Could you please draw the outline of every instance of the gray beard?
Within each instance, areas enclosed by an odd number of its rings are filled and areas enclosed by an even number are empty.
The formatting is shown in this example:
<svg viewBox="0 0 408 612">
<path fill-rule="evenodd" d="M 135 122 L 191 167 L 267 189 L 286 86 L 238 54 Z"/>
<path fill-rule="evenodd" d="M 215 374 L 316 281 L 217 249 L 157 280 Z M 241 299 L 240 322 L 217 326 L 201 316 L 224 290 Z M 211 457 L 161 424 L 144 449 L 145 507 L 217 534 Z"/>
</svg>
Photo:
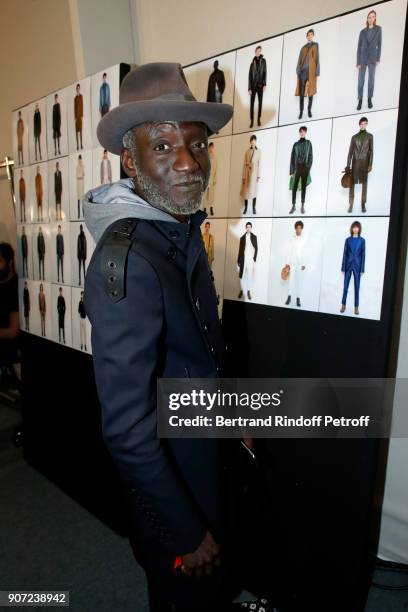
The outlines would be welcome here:
<svg viewBox="0 0 408 612">
<path fill-rule="evenodd" d="M 201 176 L 193 176 L 192 181 L 200 180 L 201 188 L 196 196 L 187 198 L 181 206 L 177 206 L 171 199 L 169 195 L 160 191 L 152 180 L 142 172 L 136 159 L 134 159 L 135 166 L 137 175 L 135 179 L 135 183 L 140 188 L 140 193 L 148 203 L 156 207 L 164 210 L 172 214 L 191 215 L 198 211 L 201 205 L 202 196 L 207 188 L 209 180 L 209 175 L 204 178 Z"/>
</svg>

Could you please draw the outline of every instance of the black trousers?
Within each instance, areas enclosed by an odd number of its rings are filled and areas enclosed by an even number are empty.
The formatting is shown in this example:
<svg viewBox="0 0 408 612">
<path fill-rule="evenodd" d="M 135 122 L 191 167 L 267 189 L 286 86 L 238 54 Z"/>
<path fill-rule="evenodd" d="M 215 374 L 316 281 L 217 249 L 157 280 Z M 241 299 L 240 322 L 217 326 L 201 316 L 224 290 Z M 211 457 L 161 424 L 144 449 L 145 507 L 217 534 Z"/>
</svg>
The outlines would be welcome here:
<svg viewBox="0 0 408 612">
<path fill-rule="evenodd" d="M 85 280 L 85 259 L 78 259 L 79 269 L 79 283 L 81 286 L 81 265 L 83 269 L 83 277 Z"/>
<path fill-rule="evenodd" d="M 303 205 L 305 203 L 307 179 L 309 171 L 305 164 L 298 164 L 295 172 L 294 179 L 294 183 L 292 193 L 292 204 L 295 205 L 296 201 L 296 196 L 298 188 L 299 182 L 301 180 L 301 201 Z"/>
<path fill-rule="evenodd" d="M 59 282 L 60 272 L 60 267 L 61 269 L 61 278 L 63 283 L 64 281 L 63 262 L 63 256 L 57 256 L 57 271 L 58 281 L 56 282 Z"/>
<path fill-rule="evenodd" d="M 250 117 L 251 121 L 253 121 L 254 115 L 254 105 L 256 96 L 258 96 L 258 119 L 262 118 L 261 117 L 262 109 L 263 91 L 263 87 L 259 87 L 261 88 L 254 89 L 252 90 L 250 102 Z"/>
</svg>

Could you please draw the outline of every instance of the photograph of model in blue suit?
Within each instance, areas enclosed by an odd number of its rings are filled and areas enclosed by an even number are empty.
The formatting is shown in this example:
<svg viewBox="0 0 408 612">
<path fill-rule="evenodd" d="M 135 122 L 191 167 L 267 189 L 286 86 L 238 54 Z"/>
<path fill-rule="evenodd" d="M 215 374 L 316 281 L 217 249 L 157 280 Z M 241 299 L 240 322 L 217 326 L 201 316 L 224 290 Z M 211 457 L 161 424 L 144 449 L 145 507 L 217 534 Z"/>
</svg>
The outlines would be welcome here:
<svg viewBox="0 0 408 612">
<path fill-rule="evenodd" d="M 360 280 L 361 275 L 365 270 L 365 239 L 361 237 L 362 227 L 360 221 L 354 221 L 350 228 L 350 236 L 346 238 L 344 246 L 342 265 L 341 269 L 344 274 L 344 285 L 341 310 L 341 313 L 345 312 L 348 289 L 352 274 L 354 279 L 354 311 L 357 316 L 359 313 L 359 302 Z"/>
</svg>

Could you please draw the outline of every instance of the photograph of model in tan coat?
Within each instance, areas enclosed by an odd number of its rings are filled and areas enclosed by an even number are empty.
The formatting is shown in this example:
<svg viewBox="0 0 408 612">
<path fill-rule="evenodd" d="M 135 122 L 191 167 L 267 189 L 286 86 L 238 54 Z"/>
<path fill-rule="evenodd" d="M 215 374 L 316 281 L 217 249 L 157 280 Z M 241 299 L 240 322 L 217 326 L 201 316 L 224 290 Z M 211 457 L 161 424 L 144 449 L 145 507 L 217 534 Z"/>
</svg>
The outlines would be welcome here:
<svg viewBox="0 0 408 612">
<path fill-rule="evenodd" d="M 297 83 L 295 95 L 300 97 L 299 120 L 303 117 L 304 103 L 304 98 L 308 96 L 308 117 L 312 118 L 312 110 L 313 97 L 317 92 L 317 78 L 320 74 L 320 68 L 319 47 L 318 43 L 314 42 L 314 29 L 309 29 L 306 35 L 307 43 L 301 48 L 296 69 L 297 77 Z"/>
<path fill-rule="evenodd" d="M 244 209 L 243 214 L 247 214 L 248 200 L 252 199 L 253 214 L 256 214 L 256 200 L 257 196 L 258 182 L 260 179 L 260 150 L 256 147 L 257 137 L 253 134 L 250 139 L 250 147 L 245 153 L 243 167 L 242 184 L 240 196 L 244 199 Z"/>
</svg>

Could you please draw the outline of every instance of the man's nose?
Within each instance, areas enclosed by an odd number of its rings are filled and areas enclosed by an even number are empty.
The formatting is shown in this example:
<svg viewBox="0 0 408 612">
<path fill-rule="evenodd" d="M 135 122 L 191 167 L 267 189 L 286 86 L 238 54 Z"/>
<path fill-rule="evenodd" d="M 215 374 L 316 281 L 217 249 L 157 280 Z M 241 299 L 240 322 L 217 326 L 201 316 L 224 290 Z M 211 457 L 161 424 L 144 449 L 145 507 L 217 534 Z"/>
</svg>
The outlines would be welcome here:
<svg viewBox="0 0 408 612">
<path fill-rule="evenodd" d="M 181 172 L 185 172 L 190 173 L 195 171 L 199 168 L 199 164 L 190 150 L 186 147 L 180 147 L 177 152 L 175 160 L 173 166 L 175 171 Z"/>
</svg>

